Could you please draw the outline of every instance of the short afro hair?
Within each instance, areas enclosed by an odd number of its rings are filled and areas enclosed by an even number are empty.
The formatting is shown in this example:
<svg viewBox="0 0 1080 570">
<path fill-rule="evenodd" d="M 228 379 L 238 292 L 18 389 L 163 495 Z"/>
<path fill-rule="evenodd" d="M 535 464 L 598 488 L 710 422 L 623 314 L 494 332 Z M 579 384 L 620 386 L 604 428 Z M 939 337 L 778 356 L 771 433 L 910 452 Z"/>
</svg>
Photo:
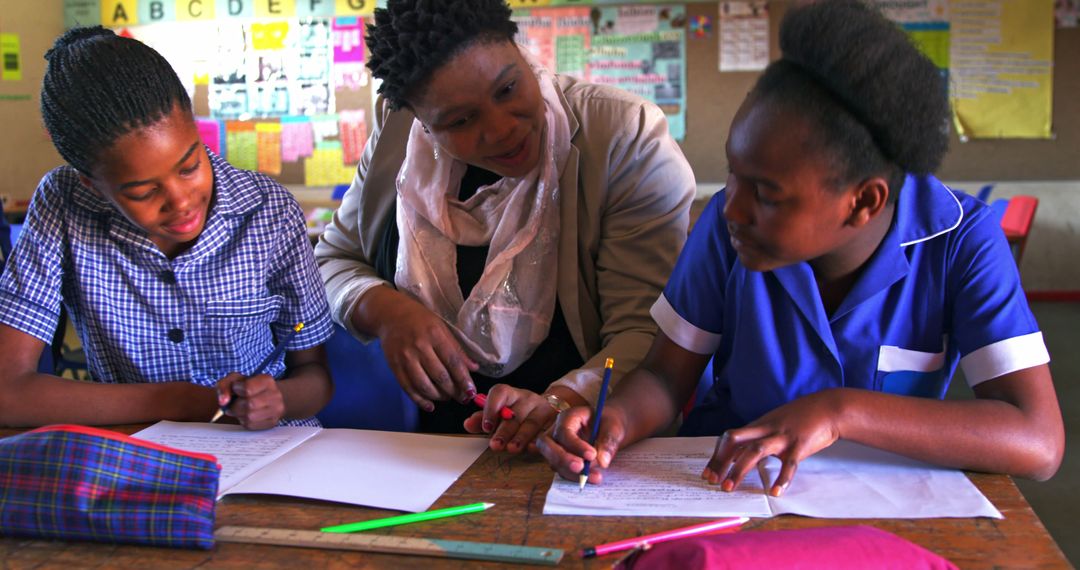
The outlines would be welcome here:
<svg viewBox="0 0 1080 570">
<path fill-rule="evenodd" d="M 925 176 L 938 168 L 948 148 L 949 104 L 944 77 L 934 64 L 917 49 L 905 33 L 874 8 L 858 0 L 823 0 L 791 9 L 782 22 L 780 32 L 782 58 L 769 66 L 750 95 L 767 99 L 810 119 L 820 134 L 822 146 L 830 150 L 838 185 L 855 182 L 873 174 L 888 172 L 892 198 L 898 194 L 905 171 Z"/>
<path fill-rule="evenodd" d="M 503 0 L 388 0 L 386 8 L 374 10 L 374 23 L 367 26 L 365 40 L 368 51 L 368 66 L 374 77 L 383 80 L 378 90 L 394 110 L 408 105 L 407 98 L 417 94 L 434 71 L 465 49 L 481 41 L 512 41 L 518 30 L 517 24 L 511 20 L 511 10 Z"/>
<path fill-rule="evenodd" d="M 59 154 L 79 172 L 89 175 L 100 155 L 124 135 L 141 128 L 155 124 L 171 114 L 177 106 L 190 114 L 192 110 L 189 95 L 170 64 L 156 51 L 138 40 L 120 36 L 101 26 L 72 28 L 57 39 L 45 56 L 48 61 L 41 91 L 41 111 L 44 124 Z"/>
</svg>

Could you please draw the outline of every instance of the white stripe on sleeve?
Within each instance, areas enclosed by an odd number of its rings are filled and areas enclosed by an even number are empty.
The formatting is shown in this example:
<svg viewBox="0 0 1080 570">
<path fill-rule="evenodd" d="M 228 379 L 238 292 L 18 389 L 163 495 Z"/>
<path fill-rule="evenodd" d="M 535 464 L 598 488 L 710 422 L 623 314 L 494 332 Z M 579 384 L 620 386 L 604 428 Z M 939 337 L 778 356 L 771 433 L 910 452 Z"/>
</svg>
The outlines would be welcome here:
<svg viewBox="0 0 1080 570">
<path fill-rule="evenodd" d="M 982 382 L 1016 371 L 1047 363 L 1050 359 L 1041 332 L 1034 333 L 1002 340 L 975 350 L 962 358 L 960 364 L 968 383 L 972 387 Z"/>
<path fill-rule="evenodd" d="M 650 310 L 650 314 L 666 336 L 681 347 L 692 352 L 703 355 L 713 354 L 719 347 L 721 338 L 720 334 L 708 332 L 694 326 L 679 315 L 667 300 L 662 293 Z"/>
</svg>

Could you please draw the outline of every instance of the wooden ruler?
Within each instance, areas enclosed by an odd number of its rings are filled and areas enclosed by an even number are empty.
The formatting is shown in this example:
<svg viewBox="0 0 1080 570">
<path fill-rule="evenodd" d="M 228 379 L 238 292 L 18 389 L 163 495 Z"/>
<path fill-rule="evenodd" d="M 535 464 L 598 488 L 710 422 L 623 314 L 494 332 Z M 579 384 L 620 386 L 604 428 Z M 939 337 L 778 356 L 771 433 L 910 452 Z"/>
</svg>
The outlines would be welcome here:
<svg viewBox="0 0 1080 570">
<path fill-rule="evenodd" d="M 429 539 L 359 533 L 327 533 L 316 531 L 283 529 L 260 527 L 224 526 L 215 531 L 215 539 L 222 542 L 261 544 L 310 548 L 358 551 L 506 562 L 556 566 L 563 557 L 562 549 L 524 546 L 508 544 Z"/>
</svg>

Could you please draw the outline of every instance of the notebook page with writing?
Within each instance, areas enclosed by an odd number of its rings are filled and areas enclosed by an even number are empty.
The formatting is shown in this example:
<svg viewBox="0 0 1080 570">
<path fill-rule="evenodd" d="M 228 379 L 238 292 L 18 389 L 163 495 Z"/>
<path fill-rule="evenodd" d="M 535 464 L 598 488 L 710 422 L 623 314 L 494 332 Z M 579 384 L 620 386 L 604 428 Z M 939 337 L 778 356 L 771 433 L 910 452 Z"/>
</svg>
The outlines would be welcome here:
<svg viewBox="0 0 1080 570">
<path fill-rule="evenodd" d="M 321 431 L 319 427 L 285 426 L 263 431 L 249 431 L 238 425 L 161 421 L 132 435 L 134 437 L 183 450 L 210 454 L 216 457 L 221 468 L 218 495 L 219 500 L 240 482 Z"/>
<path fill-rule="evenodd" d="M 544 507 L 544 514 L 610 516 L 693 516 L 710 517 L 743 516 L 772 517 L 757 469 L 750 473 L 735 491 L 727 493 L 701 479 L 700 474 L 711 455 L 716 437 L 700 438 L 656 438 L 644 440 L 618 452 L 614 465 L 604 472 L 603 484 L 597 485 L 588 484 L 580 492 L 577 481 L 568 481 L 555 476 Z"/>
<path fill-rule="evenodd" d="M 760 469 L 750 472 L 740 487 L 731 493 L 721 491 L 719 485 L 708 485 L 699 477 L 716 444 L 716 437 L 702 438 L 655 438 L 642 441 L 618 453 L 612 466 L 605 471 L 602 485 L 588 485 L 579 494 L 577 484 L 555 476 L 544 507 L 544 514 L 643 516 L 735 516 L 768 517 L 788 513 L 823 518 L 859 518 L 1002 517 L 997 510 L 962 472 L 930 465 L 842 440 L 801 463 L 790 487 L 781 498 L 767 497 L 763 483 L 770 484 L 779 472 L 779 460 L 768 458 Z"/>
</svg>

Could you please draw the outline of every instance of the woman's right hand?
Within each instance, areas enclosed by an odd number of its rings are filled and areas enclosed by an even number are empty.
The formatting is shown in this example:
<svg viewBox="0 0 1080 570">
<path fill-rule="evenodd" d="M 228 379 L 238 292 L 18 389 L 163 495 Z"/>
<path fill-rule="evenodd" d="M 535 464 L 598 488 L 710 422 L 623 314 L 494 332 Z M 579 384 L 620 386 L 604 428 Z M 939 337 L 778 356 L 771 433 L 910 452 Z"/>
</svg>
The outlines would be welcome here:
<svg viewBox="0 0 1080 570">
<path fill-rule="evenodd" d="M 602 480 L 602 471 L 609 466 L 626 436 L 626 423 L 625 416 L 617 406 L 609 405 L 603 410 L 595 447 L 587 442 L 592 434 L 592 408 L 585 406 L 573 407 L 559 414 L 552 429 L 538 437 L 537 446 L 540 452 L 559 475 L 566 479 L 576 481 L 584 467 L 584 461 L 591 461 L 588 483 L 599 484 Z"/>
<path fill-rule="evenodd" d="M 366 293 L 362 303 L 365 310 L 377 309 L 378 314 L 368 316 L 377 323 L 376 332 L 389 365 L 402 388 L 418 406 L 429 412 L 434 409 L 434 402 L 451 399 L 462 402 L 469 402 L 477 393 L 470 372 L 478 370 L 478 364 L 468 357 L 446 323 L 439 317 L 413 298 L 389 287 L 377 287 Z M 378 297 L 366 299 L 373 294 Z"/>
</svg>

